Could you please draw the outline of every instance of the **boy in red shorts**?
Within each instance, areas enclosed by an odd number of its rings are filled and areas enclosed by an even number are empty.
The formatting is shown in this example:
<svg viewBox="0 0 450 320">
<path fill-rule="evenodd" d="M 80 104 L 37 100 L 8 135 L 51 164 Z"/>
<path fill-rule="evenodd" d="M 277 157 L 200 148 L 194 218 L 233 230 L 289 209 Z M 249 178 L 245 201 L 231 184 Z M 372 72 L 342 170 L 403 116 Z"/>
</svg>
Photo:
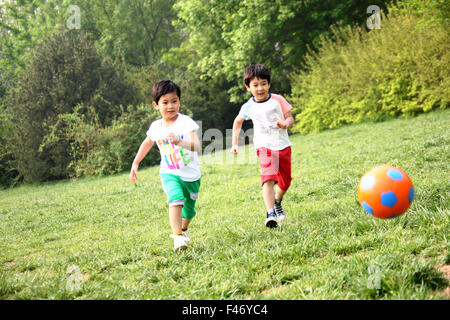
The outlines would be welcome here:
<svg viewBox="0 0 450 320">
<path fill-rule="evenodd" d="M 269 92 L 270 86 L 270 72 L 263 64 L 249 65 L 244 72 L 244 79 L 245 87 L 253 95 L 242 107 L 233 124 L 232 153 L 238 154 L 238 137 L 244 121 L 252 119 L 254 128 L 254 136 L 253 141 L 261 167 L 261 180 L 263 197 L 267 212 L 265 225 L 270 228 L 275 227 L 287 217 L 282 207 L 281 202 L 291 183 L 291 144 L 286 130 L 293 125 L 294 119 L 290 112 L 292 106 L 281 96 Z M 274 184 L 279 185 L 275 193 Z"/>
</svg>

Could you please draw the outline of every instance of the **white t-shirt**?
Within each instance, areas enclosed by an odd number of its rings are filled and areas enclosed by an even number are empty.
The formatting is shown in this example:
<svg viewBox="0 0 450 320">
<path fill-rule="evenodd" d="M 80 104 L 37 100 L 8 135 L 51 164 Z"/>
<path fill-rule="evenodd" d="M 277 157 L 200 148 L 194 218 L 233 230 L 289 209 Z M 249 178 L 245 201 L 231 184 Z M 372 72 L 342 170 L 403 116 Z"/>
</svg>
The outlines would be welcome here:
<svg viewBox="0 0 450 320">
<path fill-rule="evenodd" d="M 189 140 L 190 132 L 199 130 L 199 126 L 188 116 L 178 113 L 178 117 L 174 123 L 168 127 L 163 127 L 163 119 L 155 120 L 150 126 L 146 134 L 151 140 L 156 142 L 160 151 L 161 158 L 160 167 L 160 173 L 165 173 L 177 175 L 184 181 L 191 182 L 201 178 L 200 165 L 197 152 L 193 152 L 177 145 L 169 143 L 167 138 L 169 133 L 173 133 L 182 139 L 184 138 Z"/>
<path fill-rule="evenodd" d="M 292 145 L 288 137 L 287 130 L 279 128 L 275 123 L 279 120 L 285 120 L 284 114 L 290 111 L 293 107 L 282 96 L 270 93 L 267 100 L 259 102 L 251 98 L 242 106 L 238 116 L 247 120 L 251 119 L 254 127 L 254 133 L 253 142 L 256 149 L 263 147 L 276 151 L 284 149 Z"/>
</svg>

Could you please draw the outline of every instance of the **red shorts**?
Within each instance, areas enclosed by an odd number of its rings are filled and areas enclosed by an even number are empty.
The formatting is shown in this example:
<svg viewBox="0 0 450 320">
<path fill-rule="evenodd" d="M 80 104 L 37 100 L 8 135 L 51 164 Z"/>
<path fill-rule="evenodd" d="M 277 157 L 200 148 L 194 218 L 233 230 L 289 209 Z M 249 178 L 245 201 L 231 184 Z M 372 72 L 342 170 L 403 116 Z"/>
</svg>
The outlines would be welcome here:
<svg viewBox="0 0 450 320">
<path fill-rule="evenodd" d="M 256 150 L 258 155 L 261 169 L 261 185 L 262 185 L 269 180 L 273 180 L 277 183 L 279 188 L 285 191 L 288 190 L 292 180 L 291 175 L 291 147 L 288 147 L 282 150 L 274 151 L 263 147 Z"/>
</svg>

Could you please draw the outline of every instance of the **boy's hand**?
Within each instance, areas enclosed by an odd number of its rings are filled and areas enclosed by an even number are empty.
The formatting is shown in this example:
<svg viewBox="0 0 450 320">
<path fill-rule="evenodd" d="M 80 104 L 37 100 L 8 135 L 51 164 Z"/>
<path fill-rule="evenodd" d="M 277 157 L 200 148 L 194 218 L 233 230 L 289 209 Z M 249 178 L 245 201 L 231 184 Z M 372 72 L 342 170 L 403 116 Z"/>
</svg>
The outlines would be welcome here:
<svg viewBox="0 0 450 320">
<path fill-rule="evenodd" d="M 285 122 L 286 121 L 278 120 L 276 123 L 277 126 L 282 129 L 286 129 L 288 127 Z"/>
<path fill-rule="evenodd" d="M 231 149 L 231 153 L 236 154 L 238 154 L 238 147 L 239 149 L 238 145 L 233 145 Z"/>
<path fill-rule="evenodd" d="M 168 138 L 169 142 L 173 144 L 177 145 L 179 144 L 181 140 L 178 136 L 173 133 L 169 133 Z"/>
<path fill-rule="evenodd" d="M 130 181 L 134 183 L 137 179 L 138 181 L 137 174 L 138 170 L 138 166 L 137 164 L 133 164 L 131 169 L 129 177 Z"/>
</svg>

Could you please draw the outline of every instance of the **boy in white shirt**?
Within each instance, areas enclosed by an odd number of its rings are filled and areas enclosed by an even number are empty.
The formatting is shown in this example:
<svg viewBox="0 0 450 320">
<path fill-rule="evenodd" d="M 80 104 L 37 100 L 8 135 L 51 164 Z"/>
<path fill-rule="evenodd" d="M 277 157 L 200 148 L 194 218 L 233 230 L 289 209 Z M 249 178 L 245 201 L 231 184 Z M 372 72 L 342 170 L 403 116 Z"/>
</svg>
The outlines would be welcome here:
<svg viewBox="0 0 450 320">
<path fill-rule="evenodd" d="M 147 137 L 142 143 L 133 162 L 129 177 L 132 182 L 136 182 L 139 164 L 156 142 L 160 151 L 161 158 L 160 167 L 160 173 L 163 189 L 168 197 L 170 225 L 173 233 L 171 236 L 174 240 L 174 251 L 186 249 L 189 242 L 188 227 L 195 214 L 195 204 L 199 192 L 201 173 L 197 151 L 200 151 L 200 143 L 196 132 L 200 127 L 189 117 L 179 113 L 181 92 L 179 86 L 170 80 L 164 80 L 155 84 L 152 89 L 153 105 L 161 114 L 162 118 L 153 122 L 147 132 Z"/>
<path fill-rule="evenodd" d="M 246 68 L 244 72 L 244 83 L 247 90 L 253 95 L 242 107 L 233 124 L 232 153 L 238 154 L 238 137 L 244 121 L 251 119 L 254 126 L 254 135 L 253 142 L 259 158 L 261 169 L 261 182 L 264 202 L 267 210 L 265 225 L 270 228 L 275 227 L 287 217 L 281 204 L 282 199 L 291 184 L 291 143 L 288 137 L 287 129 L 293 125 L 294 119 L 290 112 L 292 106 L 281 96 L 269 92 L 270 86 L 270 72 L 264 65 L 256 64 Z M 275 183 L 278 187 L 275 194 L 274 187 Z"/>
</svg>

